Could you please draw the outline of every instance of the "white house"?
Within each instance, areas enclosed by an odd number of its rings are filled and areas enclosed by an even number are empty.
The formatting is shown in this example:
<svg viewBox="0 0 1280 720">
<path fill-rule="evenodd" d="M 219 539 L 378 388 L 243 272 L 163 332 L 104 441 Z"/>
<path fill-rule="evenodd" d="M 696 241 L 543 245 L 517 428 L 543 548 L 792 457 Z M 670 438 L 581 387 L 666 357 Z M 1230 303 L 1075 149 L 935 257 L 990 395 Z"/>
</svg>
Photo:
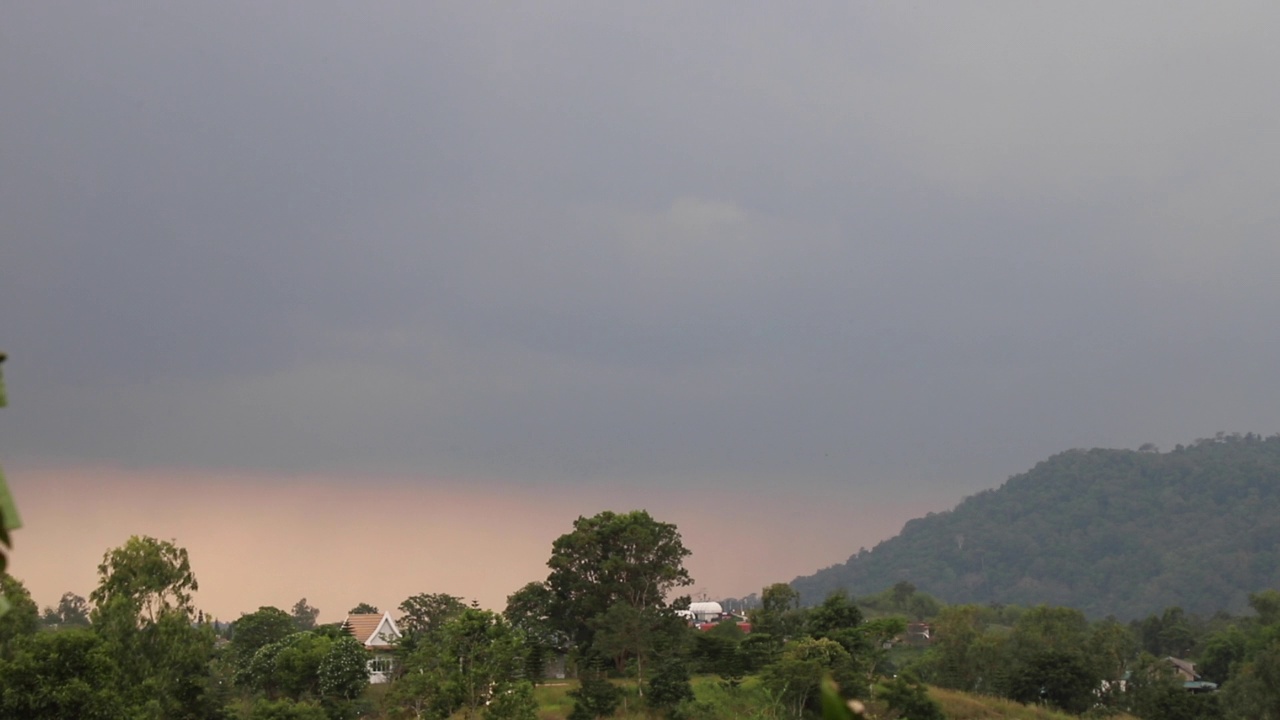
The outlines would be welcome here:
<svg viewBox="0 0 1280 720">
<path fill-rule="evenodd" d="M 342 625 L 343 631 L 352 636 L 370 652 L 370 658 L 367 662 L 371 684 L 384 683 L 390 681 L 393 668 L 393 651 L 396 643 L 402 636 L 389 612 L 348 615 Z"/>
</svg>

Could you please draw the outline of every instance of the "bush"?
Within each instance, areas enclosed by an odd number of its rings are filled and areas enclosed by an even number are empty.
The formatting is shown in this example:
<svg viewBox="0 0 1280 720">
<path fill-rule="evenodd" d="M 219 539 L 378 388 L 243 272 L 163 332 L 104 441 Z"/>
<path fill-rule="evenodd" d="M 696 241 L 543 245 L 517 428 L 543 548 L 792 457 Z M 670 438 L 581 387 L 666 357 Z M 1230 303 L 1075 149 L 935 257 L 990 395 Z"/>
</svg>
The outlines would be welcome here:
<svg viewBox="0 0 1280 720">
<path fill-rule="evenodd" d="M 897 717 L 913 720 L 945 720 L 945 716 L 938 704 L 928 696 L 926 687 L 913 677 L 902 675 L 883 685 L 880 697 Z"/>
<path fill-rule="evenodd" d="M 486 708 L 484 714 L 486 720 L 538 720 L 538 704 L 534 696 L 532 682 L 522 681 L 511 685 L 506 691 L 498 693 Z"/>
<path fill-rule="evenodd" d="M 308 702 L 297 702 L 286 699 L 275 701 L 260 698 L 253 705 L 248 720 L 329 720 L 327 713 L 321 706 Z"/>
<path fill-rule="evenodd" d="M 1081 653 L 1050 650 L 1033 655 L 1026 663 L 1014 669 L 1010 679 L 1009 698 L 1025 703 L 1044 701 L 1057 708 L 1075 714 L 1082 713 L 1092 705 L 1095 699 L 1094 690 L 1099 687 L 1101 681 Z"/>
<path fill-rule="evenodd" d="M 669 658 L 661 663 L 649 682 L 647 701 L 650 707 L 665 711 L 670 717 L 675 709 L 684 702 L 692 701 L 694 697 L 687 666 L 681 658 Z"/>
<path fill-rule="evenodd" d="M 831 676 L 840 687 L 851 693 L 862 686 L 853 670 L 853 661 L 848 652 L 836 640 L 803 638 L 789 643 L 779 660 L 763 669 L 760 674 L 761 683 L 765 689 L 793 715 L 799 717 L 803 715 L 805 708 L 816 710 L 818 706 L 818 692 L 824 677 Z"/>
<path fill-rule="evenodd" d="M 574 707 L 569 716 L 569 720 L 592 720 L 599 718 L 612 716 L 621 702 L 622 690 L 614 685 L 601 675 L 593 674 L 582 677 L 581 686 L 568 694 L 575 699 Z"/>
<path fill-rule="evenodd" d="M 327 697 L 349 700 L 358 697 L 369 683 L 369 677 L 366 665 L 367 653 L 358 641 L 351 637 L 347 636 L 332 641 L 318 668 L 319 687 L 322 694 Z"/>
</svg>

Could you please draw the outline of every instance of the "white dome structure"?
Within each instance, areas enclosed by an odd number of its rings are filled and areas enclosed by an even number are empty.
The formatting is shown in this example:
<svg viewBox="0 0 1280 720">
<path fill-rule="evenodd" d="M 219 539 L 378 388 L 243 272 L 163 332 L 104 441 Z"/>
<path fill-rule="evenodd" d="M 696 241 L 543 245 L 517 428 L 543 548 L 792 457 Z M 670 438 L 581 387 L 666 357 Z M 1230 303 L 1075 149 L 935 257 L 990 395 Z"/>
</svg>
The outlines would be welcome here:
<svg viewBox="0 0 1280 720">
<path fill-rule="evenodd" d="M 717 602 L 712 601 L 710 602 L 694 602 L 690 604 L 689 609 L 697 622 L 709 622 L 717 620 L 724 612 L 722 606 Z"/>
</svg>

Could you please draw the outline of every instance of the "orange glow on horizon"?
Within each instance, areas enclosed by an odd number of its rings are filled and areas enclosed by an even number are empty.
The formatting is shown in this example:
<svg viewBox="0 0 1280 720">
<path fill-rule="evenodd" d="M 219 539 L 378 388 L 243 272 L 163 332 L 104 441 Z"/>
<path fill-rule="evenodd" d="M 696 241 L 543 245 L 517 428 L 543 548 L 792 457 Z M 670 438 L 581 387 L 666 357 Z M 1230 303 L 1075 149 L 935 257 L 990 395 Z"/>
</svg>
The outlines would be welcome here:
<svg viewBox="0 0 1280 720">
<path fill-rule="evenodd" d="M 25 583 L 41 606 L 55 604 L 65 590 L 87 596 L 97 582 L 96 570 L 104 552 L 136 534 L 174 540 L 188 550 L 200 588 L 195 601 L 204 610 L 225 621 L 265 604 L 287 609 L 302 596 L 321 610 L 321 622 L 336 621 L 358 602 L 371 602 L 386 611 L 417 592 L 446 592 L 501 610 L 507 595 L 528 582 L 544 579 L 552 540 L 571 529 L 573 519 L 605 510 L 646 509 L 659 520 L 676 523 L 692 555 L 686 565 L 697 582 L 687 591 L 712 597 L 741 596 L 846 559 L 851 553 L 897 532 L 906 520 L 938 508 L 907 505 L 843 507 L 814 496 L 712 493 L 670 489 L 530 487 L 498 482 L 412 478 L 353 478 L 191 470 L 129 470 L 113 467 L 64 466 L 12 470 L 9 479 L 26 523 L 16 534 L 10 571 Z"/>
</svg>

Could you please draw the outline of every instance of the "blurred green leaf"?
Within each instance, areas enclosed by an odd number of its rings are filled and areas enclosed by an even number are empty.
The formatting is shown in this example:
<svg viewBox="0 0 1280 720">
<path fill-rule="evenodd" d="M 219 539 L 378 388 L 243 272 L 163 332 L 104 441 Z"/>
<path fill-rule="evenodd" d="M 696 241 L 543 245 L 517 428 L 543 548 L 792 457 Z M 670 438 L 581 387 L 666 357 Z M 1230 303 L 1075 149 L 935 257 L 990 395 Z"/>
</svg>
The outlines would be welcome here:
<svg viewBox="0 0 1280 720">
<path fill-rule="evenodd" d="M 3 471 L 0 469 L 0 529 L 7 531 L 21 527 L 20 517 L 4 478 Z M 0 536 L 0 541 L 7 547 L 10 543 L 6 532 Z"/>
<path fill-rule="evenodd" d="M 857 701 L 847 701 L 840 694 L 838 686 L 831 677 L 827 676 L 822 682 L 820 690 L 820 700 L 823 720 L 857 720 L 863 717 L 861 710 L 861 704 Z"/>
</svg>

